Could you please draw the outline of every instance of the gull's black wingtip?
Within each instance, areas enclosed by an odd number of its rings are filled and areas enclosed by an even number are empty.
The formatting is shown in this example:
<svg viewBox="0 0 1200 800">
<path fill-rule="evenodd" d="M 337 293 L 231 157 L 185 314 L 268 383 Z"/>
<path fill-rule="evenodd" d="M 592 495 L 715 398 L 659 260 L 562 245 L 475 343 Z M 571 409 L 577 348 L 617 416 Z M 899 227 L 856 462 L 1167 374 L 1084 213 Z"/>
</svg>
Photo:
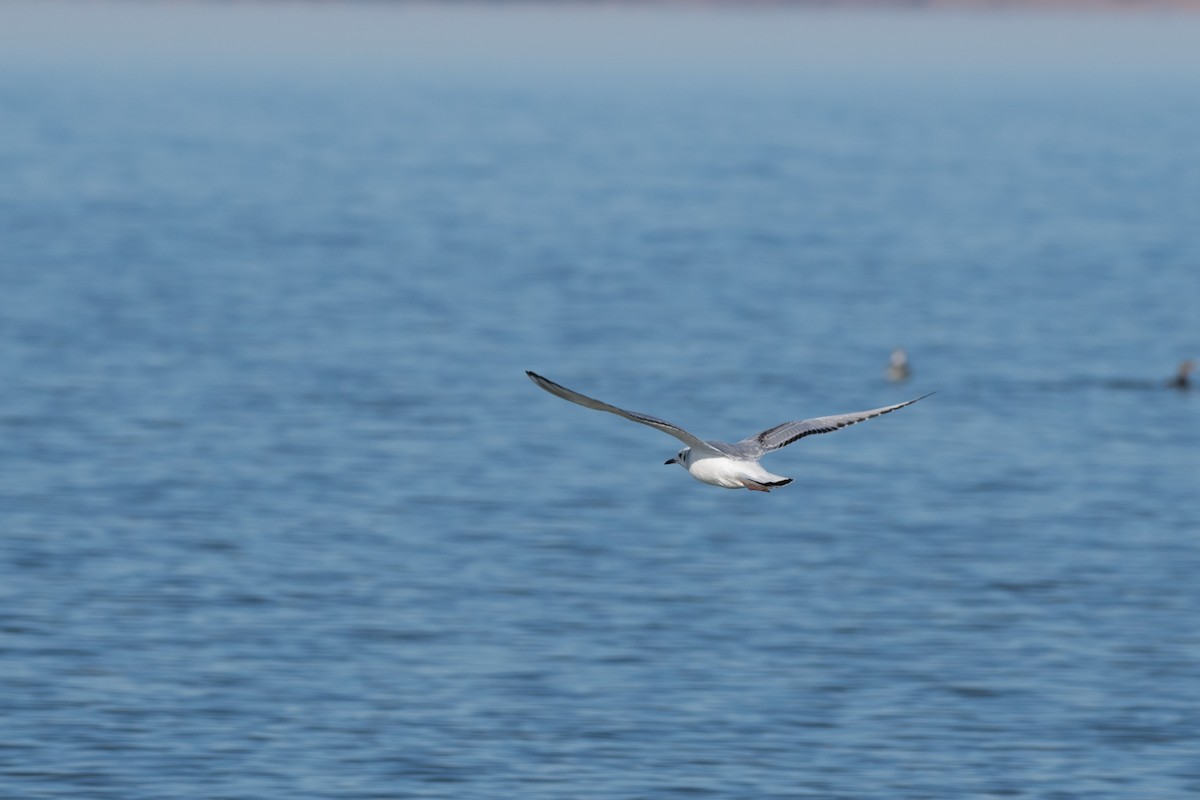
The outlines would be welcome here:
<svg viewBox="0 0 1200 800">
<path fill-rule="evenodd" d="M 546 389 L 548 385 L 553 386 L 557 385 L 552 381 L 531 370 L 524 371 L 531 381 L 541 388 Z"/>
</svg>

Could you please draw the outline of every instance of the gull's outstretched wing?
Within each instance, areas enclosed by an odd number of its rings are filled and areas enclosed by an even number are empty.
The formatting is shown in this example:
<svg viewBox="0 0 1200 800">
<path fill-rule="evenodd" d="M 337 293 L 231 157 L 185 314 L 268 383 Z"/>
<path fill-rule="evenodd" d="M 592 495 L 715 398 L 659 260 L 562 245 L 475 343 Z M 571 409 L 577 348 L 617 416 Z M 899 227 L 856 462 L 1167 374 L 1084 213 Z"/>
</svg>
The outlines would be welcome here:
<svg viewBox="0 0 1200 800">
<path fill-rule="evenodd" d="M 736 443 L 735 447 L 749 457 L 756 458 L 790 444 L 805 436 L 831 432 L 903 408 L 929 396 L 928 394 L 903 403 L 865 411 L 848 413 L 783 423 Z"/>
<path fill-rule="evenodd" d="M 690 446 L 704 451 L 719 452 L 713 446 L 675 425 L 655 417 L 637 412 L 627 411 L 571 390 L 531 371 L 525 371 L 534 383 L 546 391 L 561 398 L 591 409 L 605 411 L 660 430 L 682 441 Z"/>
</svg>

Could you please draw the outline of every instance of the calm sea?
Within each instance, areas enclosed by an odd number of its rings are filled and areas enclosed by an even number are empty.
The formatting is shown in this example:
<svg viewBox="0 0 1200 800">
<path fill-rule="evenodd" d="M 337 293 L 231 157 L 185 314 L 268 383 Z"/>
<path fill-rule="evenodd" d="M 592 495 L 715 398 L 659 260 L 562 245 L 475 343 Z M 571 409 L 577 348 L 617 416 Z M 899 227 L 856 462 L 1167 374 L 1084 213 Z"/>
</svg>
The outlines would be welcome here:
<svg viewBox="0 0 1200 800">
<path fill-rule="evenodd" d="M 1200 392 L 1165 388 L 1181 359 L 1200 356 L 1200 94 L 1200 18 L 1181 16 L 860 15 L 313 4 L 23 4 L 0 7 L 0 353 L 0 797 L 19 799 L 393 798 L 950 800 L 1000 798 L 1169 800 L 1200 796 Z M 921 404 L 833 435 L 807 438 L 765 462 L 796 482 L 768 495 L 706 487 L 664 462 L 680 445 L 660 432 L 562 402 L 531 385 L 524 369 L 716 439 L 736 439 L 788 419 L 870 408 L 937 391 Z M 889 384 L 883 370 L 893 347 L 909 351 L 912 379 Z"/>
</svg>

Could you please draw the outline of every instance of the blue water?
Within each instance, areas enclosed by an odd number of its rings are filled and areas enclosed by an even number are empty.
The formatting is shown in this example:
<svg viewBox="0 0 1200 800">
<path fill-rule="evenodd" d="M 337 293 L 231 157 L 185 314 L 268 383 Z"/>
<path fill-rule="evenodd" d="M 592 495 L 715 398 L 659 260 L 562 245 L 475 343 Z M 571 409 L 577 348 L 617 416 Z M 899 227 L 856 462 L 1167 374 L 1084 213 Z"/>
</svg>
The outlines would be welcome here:
<svg viewBox="0 0 1200 800">
<path fill-rule="evenodd" d="M 1157 798 L 1200 795 L 1200 392 L 1164 388 L 1178 361 L 1200 355 L 1200 58 L 1162 55 L 1196 18 L 1088 17 L 1091 45 L 1138 30 L 1140 51 L 1107 68 L 1102 47 L 1029 65 L 1002 39 L 977 56 L 916 46 L 859 63 L 834 40 L 815 54 L 787 50 L 780 27 L 828 26 L 853 51 L 855 30 L 920 27 L 919 18 L 682 16 L 746 56 L 712 63 L 686 47 L 672 66 L 653 58 L 658 19 L 601 9 L 549 20 L 529 42 L 406 55 L 375 43 L 402 12 L 259 6 L 244 39 L 302 29 L 323 43 L 318 52 L 223 50 L 209 29 L 153 48 L 123 25 L 74 32 L 93 48 L 14 47 L 0 67 L 0 796 L 8 798 Z M 562 402 L 531 385 L 524 369 L 719 439 L 736 439 L 787 419 L 875 407 L 937 390 L 921 404 L 833 435 L 805 438 L 765 462 L 795 483 L 766 495 L 705 487 L 665 461 L 679 442 L 650 429 Z M 1039 20 L 925 17 L 986 42 L 988 25 L 1042 31 Z M 503 10 L 474 8 L 437 26 L 513 24 Z M 913 358 L 911 381 L 889 384 L 883 368 L 897 345 Z M 639 31 L 634 63 L 622 60 L 622 26 Z M 233 8 L 221 3 L 198 18 L 218 31 Z"/>
</svg>

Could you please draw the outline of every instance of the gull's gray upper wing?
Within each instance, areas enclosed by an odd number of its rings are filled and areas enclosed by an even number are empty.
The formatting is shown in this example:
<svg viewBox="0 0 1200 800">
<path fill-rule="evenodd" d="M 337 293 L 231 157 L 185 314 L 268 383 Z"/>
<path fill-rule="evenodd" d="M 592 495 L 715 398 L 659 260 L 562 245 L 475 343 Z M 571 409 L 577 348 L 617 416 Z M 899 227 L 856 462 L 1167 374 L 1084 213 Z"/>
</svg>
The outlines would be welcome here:
<svg viewBox="0 0 1200 800">
<path fill-rule="evenodd" d="M 786 422 L 747 438 L 733 445 L 747 457 L 756 458 L 790 444 L 805 436 L 831 432 L 903 408 L 929 396 L 928 394 L 906 402 L 871 410 Z"/>
<path fill-rule="evenodd" d="M 637 412 L 627 411 L 571 390 L 531 371 L 525 371 L 534 383 L 546 391 L 561 398 L 589 408 L 608 412 L 657 429 L 670 435 L 697 449 L 719 453 L 713 446 L 675 425 L 655 417 Z"/>
</svg>

